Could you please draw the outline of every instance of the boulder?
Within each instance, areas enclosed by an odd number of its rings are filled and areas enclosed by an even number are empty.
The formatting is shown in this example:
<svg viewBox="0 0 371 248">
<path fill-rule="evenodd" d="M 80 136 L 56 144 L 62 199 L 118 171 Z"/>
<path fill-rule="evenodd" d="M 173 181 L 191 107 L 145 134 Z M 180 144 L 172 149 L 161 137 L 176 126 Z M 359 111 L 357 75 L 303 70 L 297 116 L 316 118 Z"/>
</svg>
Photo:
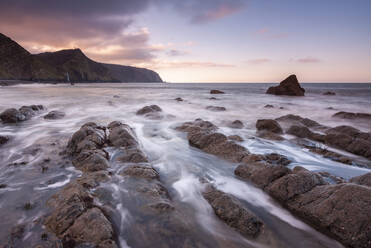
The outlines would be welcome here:
<svg viewBox="0 0 371 248">
<path fill-rule="evenodd" d="M 79 153 L 79 154 L 75 156 L 72 162 L 75 167 L 80 170 L 84 172 L 93 172 L 103 170 L 107 170 L 105 169 L 109 168 L 109 163 L 107 159 L 109 155 L 101 150 L 86 150 Z"/>
<path fill-rule="evenodd" d="M 30 119 L 39 111 L 44 110 L 44 107 L 41 105 L 31 105 L 29 106 L 23 106 L 19 109 L 19 113 L 20 112 L 25 116 L 25 120 L 29 120 Z"/>
<path fill-rule="evenodd" d="M 108 137 L 108 143 L 113 146 L 115 147 L 128 148 L 136 147 L 138 146 L 138 142 L 136 138 L 135 134 L 131 127 L 127 125 L 117 121 L 114 121 L 108 125 L 109 134 Z"/>
<path fill-rule="evenodd" d="M 293 172 L 297 173 L 291 173 L 284 176 L 274 181 L 267 189 L 270 195 L 282 203 L 284 203 L 288 200 L 298 195 L 302 194 L 311 190 L 316 186 L 326 184 L 326 183 L 321 176 L 315 173 L 306 170 L 302 168 Z"/>
<path fill-rule="evenodd" d="M 124 169 L 120 174 L 124 176 L 128 176 L 140 178 L 149 179 L 147 180 L 159 179 L 159 173 L 152 167 L 148 165 L 132 165 L 134 166 L 130 166 Z"/>
<path fill-rule="evenodd" d="M 270 119 L 262 119 L 257 121 L 256 126 L 257 130 L 260 131 L 264 130 L 279 134 L 283 133 L 283 131 L 281 127 L 277 121 Z"/>
<path fill-rule="evenodd" d="M 235 175 L 239 177 L 244 180 L 249 181 L 253 183 L 259 187 L 263 189 L 272 183 L 273 181 L 290 173 L 290 170 L 286 167 L 281 165 L 275 166 L 262 162 L 254 162 L 246 164 L 240 164 L 234 171 Z"/>
<path fill-rule="evenodd" d="M 146 156 L 140 149 L 136 148 L 131 148 L 133 149 L 126 149 L 123 153 L 118 155 L 116 159 L 118 161 L 125 163 L 147 163 L 148 161 L 147 157 Z"/>
<path fill-rule="evenodd" d="M 183 101 L 183 99 L 179 97 L 175 98 L 174 100 L 179 102 Z"/>
<path fill-rule="evenodd" d="M 145 115 L 151 113 L 162 112 L 162 110 L 159 106 L 155 105 L 149 105 L 151 106 L 146 106 L 140 109 L 135 113 L 138 115 Z"/>
<path fill-rule="evenodd" d="M 272 131 L 263 130 L 258 132 L 258 137 L 269 140 L 277 141 L 281 141 L 285 139 L 279 135 L 279 134 L 271 132 Z"/>
<path fill-rule="evenodd" d="M 61 119 L 65 117 L 65 113 L 61 111 L 53 111 L 49 112 L 46 116 L 45 114 L 44 119 L 52 120 Z"/>
<path fill-rule="evenodd" d="M 207 200 L 213 209 L 215 214 L 223 221 L 228 225 L 246 237 L 249 238 L 258 236 L 263 228 L 263 222 L 246 208 L 242 204 L 239 200 L 231 195 L 225 193 L 218 190 L 211 186 L 209 186 L 203 193 L 203 197 Z"/>
<path fill-rule="evenodd" d="M 288 129 L 286 133 L 296 136 L 300 138 L 306 138 L 321 142 L 324 142 L 325 138 L 325 136 L 321 134 L 313 132 L 306 127 L 305 126 L 301 126 L 293 125 Z"/>
<path fill-rule="evenodd" d="M 336 93 L 335 92 L 327 91 L 322 94 L 324 95 L 331 96 L 332 95 L 336 95 Z"/>
<path fill-rule="evenodd" d="M 209 153 L 232 162 L 240 162 L 243 158 L 249 154 L 248 150 L 242 146 L 230 140 L 223 134 L 215 132 L 218 128 L 210 122 L 201 119 L 197 119 L 193 122 L 187 122 L 176 128 L 177 130 L 182 131 L 187 133 L 187 138 L 190 145 L 202 150 L 207 153 Z"/>
<path fill-rule="evenodd" d="M 228 125 L 230 128 L 241 129 L 244 127 L 244 123 L 243 125 L 242 121 L 238 120 L 236 120 L 228 124 Z"/>
<path fill-rule="evenodd" d="M 335 117 L 345 119 L 362 119 L 371 120 L 371 114 L 367 113 L 358 113 L 346 112 L 343 111 L 335 113 L 332 117 Z"/>
<path fill-rule="evenodd" d="M 238 135 L 231 135 L 227 137 L 228 139 L 233 141 L 242 142 L 244 141 L 243 138 Z"/>
<path fill-rule="evenodd" d="M 91 243 L 99 245 L 100 243 L 104 242 L 113 238 L 113 229 L 111 224 L 104 215 L 100 209 L 96 208 L 89 209 L 76 219 L 73 224 L 68 230 L 65 235 L 72 239 L 77 243 Z"/>
<path fill-rule="evenodd" d="M 287 202 L 288 208 L 297 215 L 301 217 L 318 229 L 326 232 L 348 247 L 365 248 L 371 246 L 371 188 L 354 184 L 339 184 L 335 185 L 328 185 L 318 186 L 311 190 L 294 198 Z"/>
<path fill-rule="evenodd" d="M 3 123 L 15 123 L 26 120 L 26 118 L 21 112 L 14 108 L 13 108 L 3 111 L 0 115 L 0 119 L 1 119 Z"/>
<path fill-rule="evenodd" d="M 274 106 L 270 104 L 268 104 L 263 107 L 265 108 L 274 108 Z"/>
<path fill-rule="evenodd" d="M 190 145 L 200 149 L 207 153 L 209 153 L 232 162 L 240 162 L 243 158 L 249 154 L 246 148 L 227 139 L 226 135 L 219 133 L 210 133 L 194 132 L 188 134 L 188 138 Z"/>
<path fill-rule="evenodd" d="M 371 135 L 368 133 L 364 133 L 359 130 L 349 126 L 339 126 L 334 128 L 328 129 L 324 138 L 324 142 L 329 145 L 346 150 L 347 151 L 367 158 L 371 158 Z"/>
<path fill-rule="evenodd" d="M 215 106 L 207 106 L 206 109 L 212 111 L 217 112 L 226 111 L 226 108 L 225 107 Z"/>
<path fill-rule="evenodd" d="M 288 114 L 289 115 L 282 116 L 274 120 L 281 122 L 285 122 L 300 126 L 304 125 L 305 126 L 311 128 L 315 128 L 313 127 L 319 128 L 323 128 L 323 126 L 317 122 L 308 118 L 304 118 L 298 115 Z"/>
<path fill-rule="evenodd" d="M 353 183 L 366 186 L 371 187 L 371 173 L 368 173 L 363 175 L 355 177 L 354 177 L 350 179 L 350 182 Z"/>
<path fill-rule="evenodd" d="M 7 136 L 0 135 L 0 146 L 6 143 L 11 139 Z"/>
<path fill-rule="evenodd" d="M 290 76 L 280 83 L 279 86 L 271 87 L 268 89 L 266 93 L 269 94 L 279 95 L 298 96 L 304 96 L 305 91 L 300 85 L 297 79 L 296 75 L 290 75 Z"/>
<path fill-rule="evenodd" d="M 86 211 L 93 203 L 93 199 L 89 193 L 80 184 L 76 183 L 70 183 L 50 198 L 47 203 L 47 204 L 54 209 L 50 216 L 47 217 L 44 224 L 48 227 L 47 228 L 58 236 L 63 234 L 70 226 L 72 226 L 76 219 Z"/>
<path fill-rule="evenodd" d="M 216 89 L 212 90 L 211 89 L 210 94 L 225 94 L 225 92 L 218 90 L 214 90 Z"/>
<path fill-rule="evenodd" d="M 272 153 L 264 155 L 264 160 L 271 164 L 276 165 L 281 165 L 286 166 L 288 165 L 293 161 L 289 160 L 286 156 L 279 154 L 275 153 Z"/>
<path fill-rule="evenodd" d="M 212 123 L 208 121 L 205 121 L 201 119 L 196 119 L 195 121 L 191 122 L 186 122 L 184 123 L 180 126 L 176 127 L 176 130 L 189 133 L 192 132 L 198 132 L 200 131 L 209 132 L 215 131 L 219 128 Z"/>
</svg>

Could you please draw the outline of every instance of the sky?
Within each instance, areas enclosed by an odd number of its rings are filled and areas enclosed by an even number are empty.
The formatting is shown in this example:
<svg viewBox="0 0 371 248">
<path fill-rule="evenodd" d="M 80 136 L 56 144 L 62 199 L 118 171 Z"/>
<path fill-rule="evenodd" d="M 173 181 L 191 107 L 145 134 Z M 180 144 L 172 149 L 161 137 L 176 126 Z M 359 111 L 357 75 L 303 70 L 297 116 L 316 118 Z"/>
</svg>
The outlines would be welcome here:
<svg viewBox="0 0 371 248">
<path fill-rule="evenodd" d="M 304 1 L 292 0 L 63 0 L 0 0 L 0 32 L 12 38 L 32 53 L 36 53 L 74 48 L 80 48 L 88 57 L 100 62 L 146 67 L 157 71 L 165 82 L 279 82 L 291 74 L 296 74 L 300 82 L 371 82 L 371 0 L 308 0 Z"/>
</svg>

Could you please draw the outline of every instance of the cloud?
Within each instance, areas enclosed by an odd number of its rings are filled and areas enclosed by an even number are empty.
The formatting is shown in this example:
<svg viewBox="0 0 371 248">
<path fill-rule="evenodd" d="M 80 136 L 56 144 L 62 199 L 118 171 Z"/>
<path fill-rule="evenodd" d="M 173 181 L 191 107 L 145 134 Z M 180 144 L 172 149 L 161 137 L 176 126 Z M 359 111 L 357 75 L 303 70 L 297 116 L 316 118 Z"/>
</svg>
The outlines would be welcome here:
<svg viewBox="0 0 371 248">
<path fill-rule="evenodd" d="M 255 64 L 253 65 L 263 64 L 271 62 L 271 59 L 263 58 L 259 58 L 257 59 L 253 59 L 246 61 L 250 64 Z"/>
<path fill-rule="evenodd" d="M 175 49 L 172 49 L 168 51 L 167 54 L 168 55 L 172 57 L 183 56 L 189 54 L 187 51 L 183 51 Z"/>
<path fill-rule="evenodd" d="M 320 63 L 321 61 L 320 59 L 312 57 L 304 57 L 306 58 L 301 58 L 296 60 L 297 62 L 302 63 Z"/>
<path fill-rule="evenodd" d="M 14 39 L 31 52 L 36 53 L 71 48 L 80 48 L 95 60 L 102 60 L 103 62 L 138 63 L 150 62 L 157 58 L 157 53 L 166 51 L 170 48 L 150 44 L 150 32 L 145 29 L 139 29 L 133 30 L 133 23 L 135 23 L 135 15 L 143 12 L 153 5 L 160 7 L 171 7 L 194 23 L 204 23 L 223 18 L 236 12 L 244 6 L 244 0 L 126 0 L 15 0 L 0 0 L 0 31 Z M 174 49 L 167 52 L 167 56 L 185 56 L 186 52 Z M 189 42 L 189 46 L 194 45 Z"/>
<path fill-rule="evenodd" d="M 188 68 L 226 68 L 235 67 L 235 65 L 222 63 L 218 63 L 206 61 L 160 61 L 158 60 L 151 64 L 147 64 L 146 66 L 147 66 L 154 69 L 166 69 L 173 68 L 171 69 Z"/>
<path fill-rule="evenodd" d="M 177 11 L 185 16 L 190 19 L 191 23 L 196 24 L 202 24 L 221 19 L 236 13 L 242 10 L 246 7 L 246 1 L 242 0 L 205 0 L 201 1 L 197 0 L 172 0 L 171 2 Z"/>
</svg>

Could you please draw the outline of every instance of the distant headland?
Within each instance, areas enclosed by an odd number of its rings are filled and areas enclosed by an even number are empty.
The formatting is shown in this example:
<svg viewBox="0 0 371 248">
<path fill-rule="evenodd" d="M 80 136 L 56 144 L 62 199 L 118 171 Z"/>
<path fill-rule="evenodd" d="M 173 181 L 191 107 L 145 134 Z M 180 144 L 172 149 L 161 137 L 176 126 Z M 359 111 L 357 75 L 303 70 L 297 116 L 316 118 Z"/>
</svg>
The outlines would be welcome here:
<svg viewBox="0 0 371 248">
<path fill-rule="evenodd" d="M 80 49 L 72 49 L 36 54 L 32 54 L 10 38 L 0 32 L 0 80 L 18 80 L 34 82 L 126 82 L 163 82 L 159 74 L 154 71 L 148 69 L 129 66 L 111 64 L 107 64 L 96 62 L 87 57 Z"/>
</svg>

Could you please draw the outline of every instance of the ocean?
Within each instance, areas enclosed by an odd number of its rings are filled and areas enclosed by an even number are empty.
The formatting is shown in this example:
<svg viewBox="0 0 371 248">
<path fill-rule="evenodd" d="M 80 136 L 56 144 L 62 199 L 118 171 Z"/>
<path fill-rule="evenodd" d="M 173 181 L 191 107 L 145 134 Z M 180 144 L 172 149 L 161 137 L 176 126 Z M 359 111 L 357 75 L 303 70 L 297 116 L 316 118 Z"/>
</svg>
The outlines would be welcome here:
<svg viewBox="0 0 371 248">
<path fill-rule="evenodd" d="M 19 108 L 24 105 L 41 104 L 48 109 L 25 122 L 14 125 L 0 124 L 0 135 L 10 136 L 11 140 L 0 148 L 0 184 L 7 184 L 6 188 L 0 188 L 0 245 L 6 243 L 15 225 L 24 225 L 25 235 L 20 244 L 28 247 L 39 242 L 43 227 L 38 221 L 50 210 L 45 203 L 51 196 L 71 181 L 80 176 L 81 172 L 75 169 L 70 161 L 59 163 L 59 159 L 69 139 L 84 123 L 93 122 L 106 126 L 112 121 L 118 120 L 131 126 L 134 130 L 142 148 L 154 168 L 159 172 L 162 183 L 169 191 L 179 216 L 186 216 L 189 228 L 194 230 L 192 239 L 214 247 L 343 247 L 339 243 L 315 230 L 288 212 L 258 188 L 236 178 L 233 173 L 237 165 L 220 159 L 190 146 L 184 134 L 174 129 L 182 123 L 200 118 L 210 121 L 219 127 L 219 131 L 227 135 L 238 135 L 245 140 L 239 143 L 253 153 L 259 154 L 276 153 L 284 155 L 293 162 L 288 167 L 301 166 L 314 172 L 327 172 L 345 179 L 371 172 L 368 168 L 346 165 L 315 154 L 293 142 L 294 136 L 284 135 L 284 141 L 275 141 L 259 138 L 256 134 L 256 120 L 261 119 L 273 119 L 289 114 L 299 115 L 330 127 L 349 125 L 365 132 L 371 132 L 371 121 L 338 119 L 332 116 L 337 112 L 342 111 L 362 113 L 371 113 L 371 84 L 339 83 L 305 83 L 301 85 L 306 91 L 306 97 L 273 96 L 265 94 L 266 89 L 273 84 L 253 83 L 246 84 L 228 83 L 203 84 L 187 83 L 125 84 L 92 83 L 71 85 L 62 84 L 54 85 L 37 84 L 0 87 L 0 113 L 8 108 Z M 262 240 L 249 240 L 234 232 L 216 218 L 210 207 L 200 194 L 203 189 L 201 178 L 207 178 L 219 189 L 242 200 L 251 211 L 262 219 L 269 229 Z M 111 208 L 118 239 L 122 247 L 146 247 L 140 245 L 143 241 L 136 237 L 131 228 L 140 218 L 143 227 L 152 222 L 138 211 L 138 202 L 127 200 L 129 183 L 117 175 L 112 181 L 101 186 Z M 138 109 L 153 104 L 158 105 L 163 111 L 162 119 L 151 119 L 136 115 Z M 42 117 L 51 110 L 58 110 L 67 113 L 64 118 L 57 120 L 46 120 Z M 243 121 L 244 129 L 231 129 L 228 124 L 235 120 Z M 371 162 L 366 159 L 343 151 L 335 150 L 366 164 Z M 210 111 L 207 106 L 225 107 L 226 111 Z M 222 90 L 226 94 L 210 95 L 210 89 Z M 23 205 L 29 202 L 33 207 L 25 212 Z M 327 91 L 336 92 L 334 96 L 322 95 Z M 113 175 L 122 168 L 111 167 Z M 172 237 L 160 239 L 165 245 Z M 142 229 L 150 235 L 154 235 L 150 230 Z M 184 101 L 175 101 L 179 96 Z M 267 103 L 274 107 L 266 108 Z"/>
</svg>

